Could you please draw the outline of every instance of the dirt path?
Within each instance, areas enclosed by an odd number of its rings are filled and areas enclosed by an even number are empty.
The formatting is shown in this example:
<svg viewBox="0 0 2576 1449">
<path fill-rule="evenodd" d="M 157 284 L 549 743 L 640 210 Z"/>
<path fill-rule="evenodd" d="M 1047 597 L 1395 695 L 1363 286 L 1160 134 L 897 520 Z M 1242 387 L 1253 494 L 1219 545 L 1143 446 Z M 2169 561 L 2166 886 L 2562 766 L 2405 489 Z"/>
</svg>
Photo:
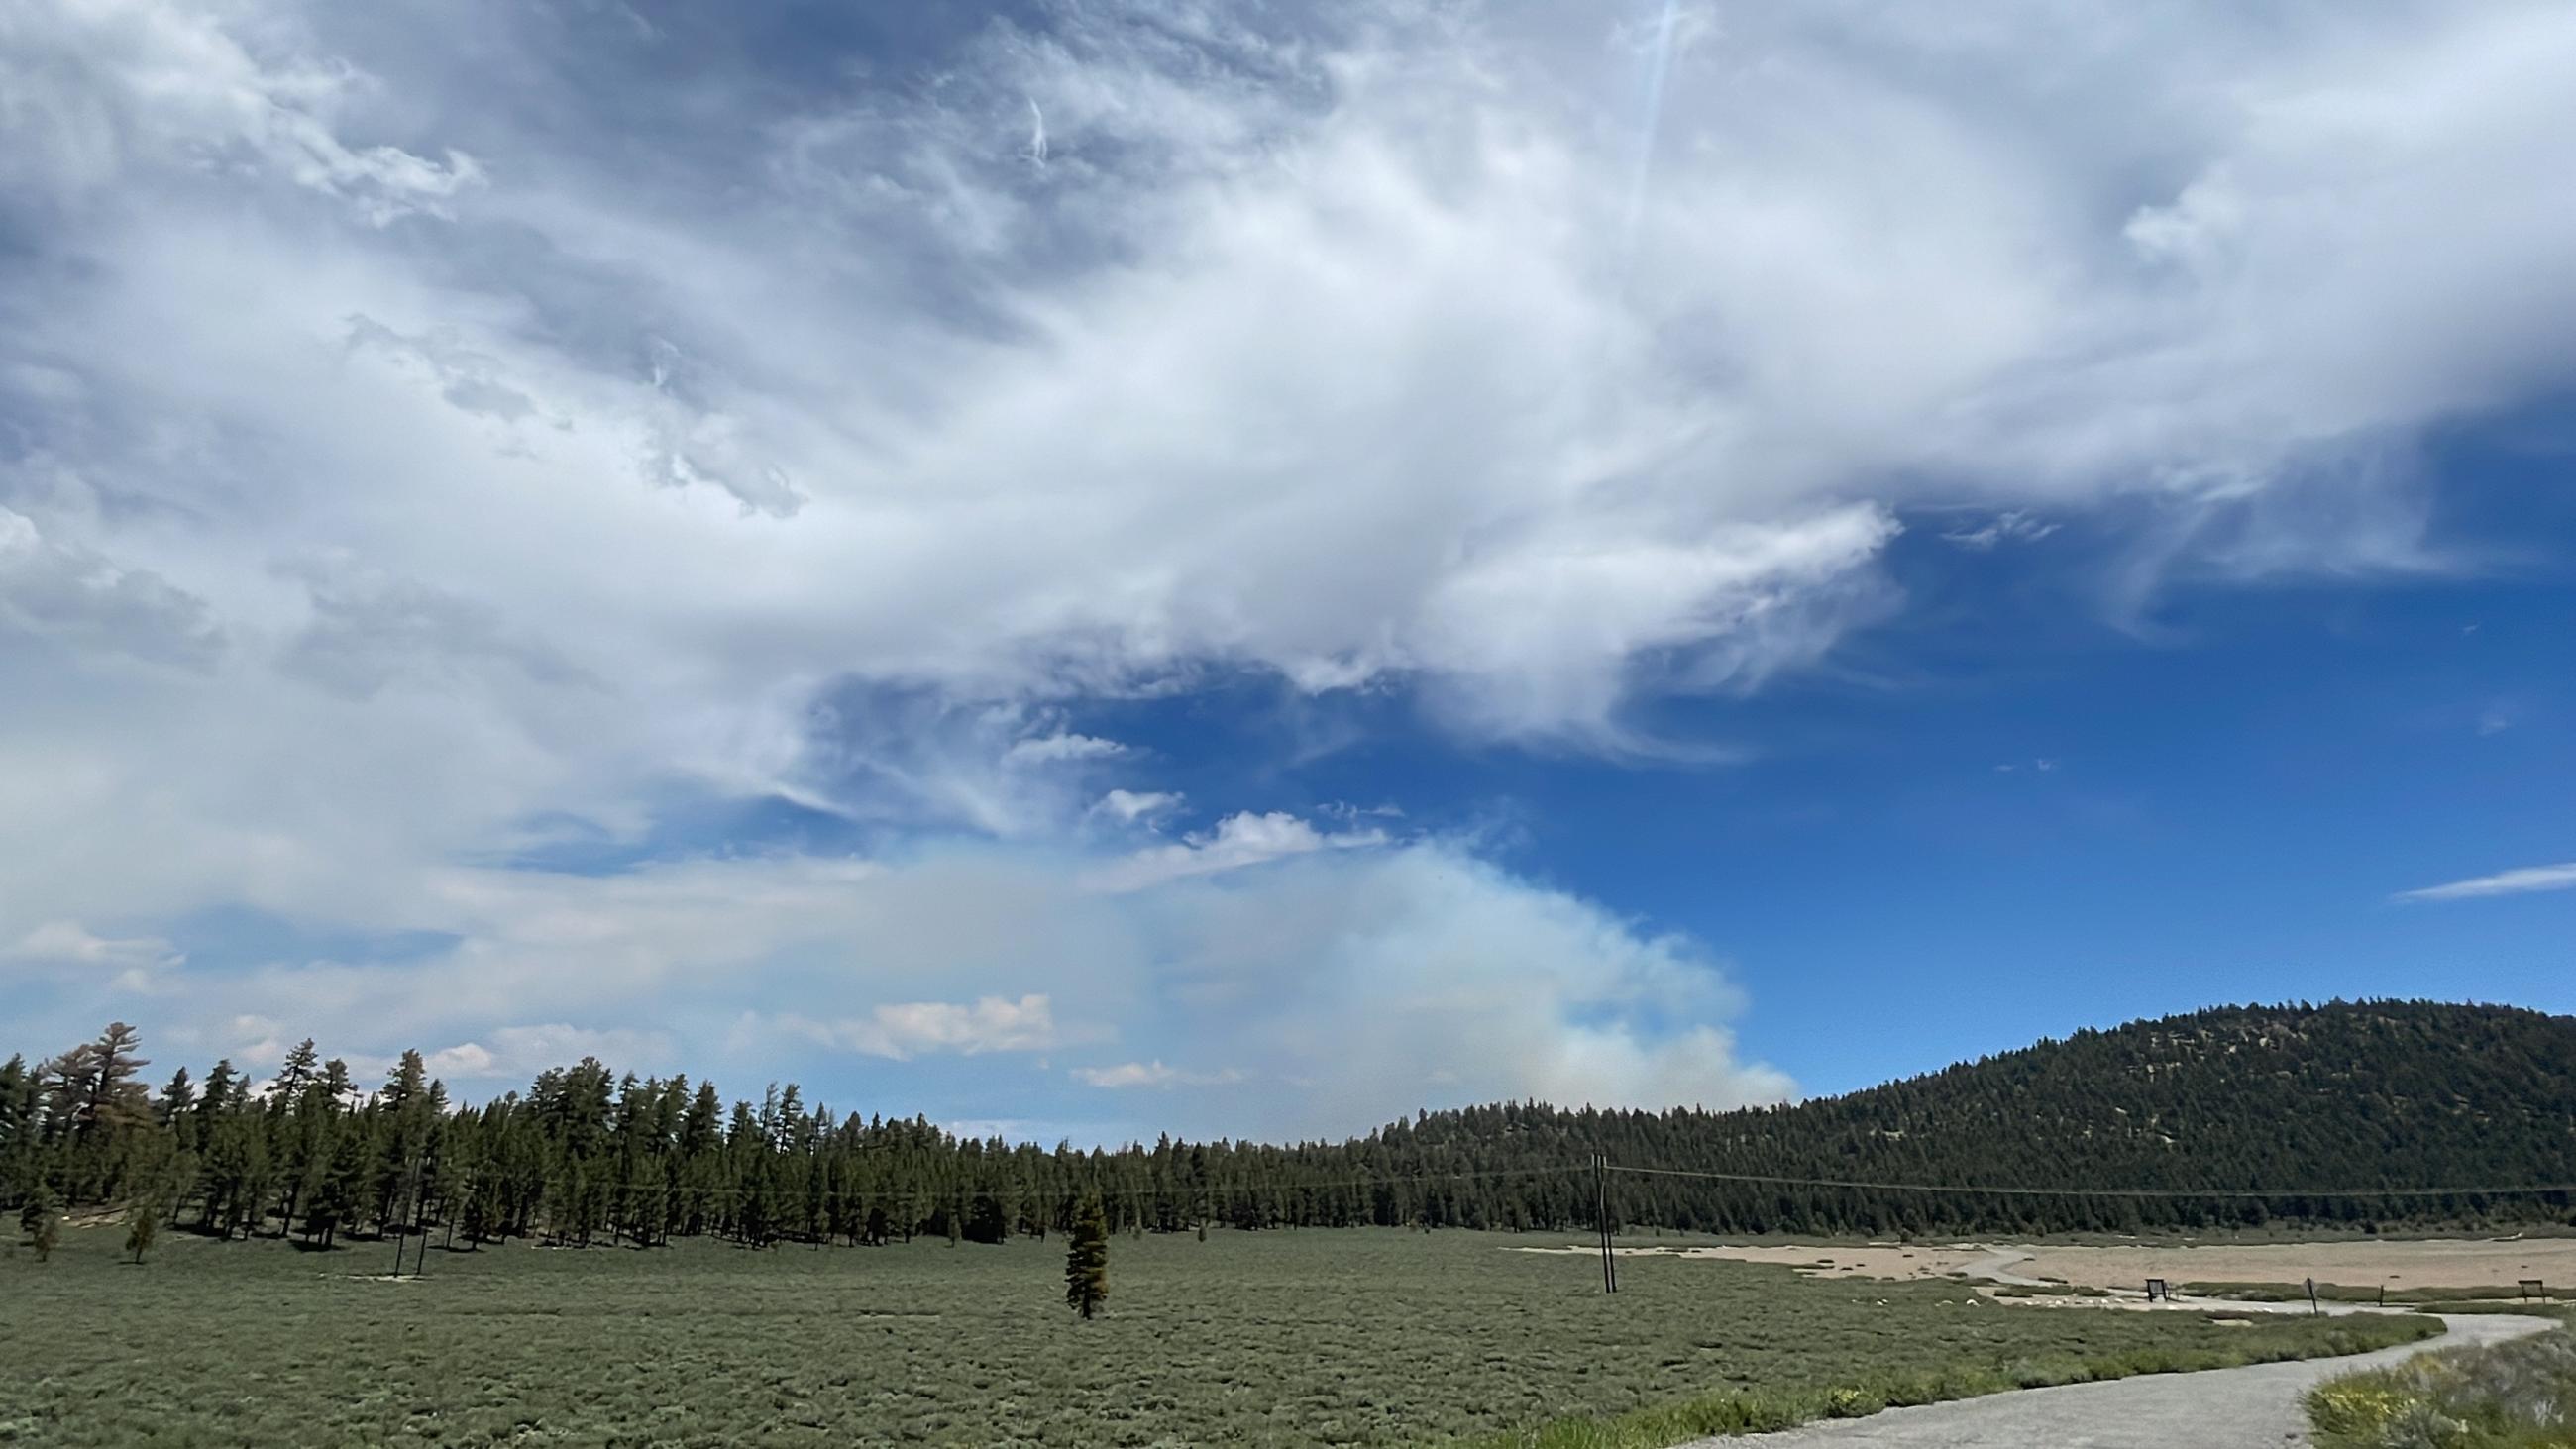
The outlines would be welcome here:
<svg viewBox="0 0 2576 1449">
<path fill-rule="evenodd" d="M 2385 1286 L 2392 1298 L 2423 1289 L 2482 1289 L 2510 1298 L 2521 1280 L 2539 1279 L 2562 1301 L 2576 1289 L 2576 1237 L 2517 1237 L 2486 1239 L 2325 1239 L 2264 1244 L 2163 1242 L 2114 1245 L 1978 1243 L 1760 1244 L 1636 1245 L 1619 1247 L 1621 1255 L 1773 1263 L 1819 1279 L 1951 1277 L 2027 1286 L 2047 1282 L 2138 1292 L 2147 1278 L 2160 1277 L 2178 1285 L 2193 1282 L 2295 1285 L 2307 1279 L 2364 1291 Z M 1589 1255 L 1596 1246 L 1579 1244 L 1521 1250 Z"/>
<path fill-rule="evenodd" d="M 1993 1449 L 1997 1446 L 2048 1446 L 2066 1449 L 2273 1449 L 2308 1443 L 2300 1396 L 2315 1383 L 2351 1369 L 2387 1363 L 2430 1349 L 2498 1342 L 2551 1327 L 2545 1319 L 2505 1315 L 2442 1315 L 2450 1331 L 2440 1338 L 2371 1354 L 2018 1391 L 1962 1401 L 1886 1411 L 1864 1419 L 1824 1423 L 1782 1433 L 1703 1440 L 1685 1449 L 1803 1449 L 1807 1446 L 1876 1445 L 1902 1449 Z"/>
</svg>

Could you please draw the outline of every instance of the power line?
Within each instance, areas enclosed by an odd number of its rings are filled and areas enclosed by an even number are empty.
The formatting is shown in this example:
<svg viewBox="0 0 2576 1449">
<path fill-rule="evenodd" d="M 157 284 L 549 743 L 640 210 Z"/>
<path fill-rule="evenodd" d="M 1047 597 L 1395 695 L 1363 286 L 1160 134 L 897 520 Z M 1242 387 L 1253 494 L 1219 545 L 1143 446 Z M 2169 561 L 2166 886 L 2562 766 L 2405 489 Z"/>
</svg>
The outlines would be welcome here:
<svg viewBox="0 0 2576 1449">
<path fill-rule="evenodd" d="M 1412 1184 L 1548 1176 L 1573 1177 L 1589 1168 L 1552 1165 L 1538 1167 L 1398 1175 L 1291 1183 L 1275 1187 L 1256 1185 L 1072 1186 L 1061 1189 L 1074 1195 L 1093 1195 L 1117 1201 L 1198 1195 L 1217 1198 L 1249 1193 L 1288 1193 Z M 785 1200 L 803 1195 L 806 1181 L 799 1177 L 765 1189 L 729 1184 L 693 1185 L 659 1180 L 607 1180 L 598 1189 L 609 1193 L 662 1192 L 678 1196 L 737 1198 L 762 1193 Z M 961 1197 L 990 1196 L 1022 1191 L 1026 1184 L 971 1182 L 949 1189 L 932 1187 L 876 1188 L 862 1185 L 840 1187 L 841 1196 L 866 1201 L 943 1204 Z M 1042 1185 L 1034 1190 L 1043 1197 L 1052 1190 Z"/>
<path fill-rule="evenodd" d="M 1612 1163 L 1601 1164 L 1610 1173 L 1776 1186 L 1998 1197 L 2269 1200 L 2308 1198 L 2344 1200 L 2576 1194 L 2576 1183 L 2319 1189 L 2198 1189 L 1941 1184 L 1645 1167 Z M 1277 1194 L 1555 1176 L 1578 1190 L 1583 1176 L 1596 1170 L 1592 1162 L 1566 1163 L 1517 1168 L 1413 1173 L 1267 1184 L 1071 1185 L 1058 1190 L 1099 1196 L 1110 1201 L 1199 1196 L 1221 1199 L 1244 1193 Z M 1044 1185 L 969 1180 L 950 1187 L 841 1185 L 840 1195 L 861 1200 L 937 1205 L 963 1197 L 1034 1190 L 1043 1197 L 1051 1191 Z M 665 1179 L 608 1181 L 599 1186 L 609 1193 L 664 1192 L 683 1197 L 736 1198 L 762 1193 L 789 1200 L 803 1195 L 805 1184 L 800 1177 L 763 1190 L 732 1183 L 686 1184 Z"/>
</svg>

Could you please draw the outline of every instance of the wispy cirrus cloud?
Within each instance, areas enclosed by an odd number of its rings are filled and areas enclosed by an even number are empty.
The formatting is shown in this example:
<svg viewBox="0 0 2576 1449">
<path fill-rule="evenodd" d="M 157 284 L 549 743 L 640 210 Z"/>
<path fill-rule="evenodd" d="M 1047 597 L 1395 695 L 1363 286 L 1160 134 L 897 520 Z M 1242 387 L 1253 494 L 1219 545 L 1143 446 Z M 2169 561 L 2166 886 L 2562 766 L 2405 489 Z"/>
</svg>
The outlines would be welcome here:
<svg viewBox="0 0 2576 1449">
<path fill-rule="evenodd" d="M 1090 888 L 1111 892 L 1133 891 L 1187 877 L 1217 874 L 1320 851 L 1363 849 L 1386 844 L 1391 837 L 1377 828 L 1328 832 L 1285 812 L 1243 812 L 1221 819 L 1213 829 L 1172 843 L 1150 847 L 1086 871 L 1083 880 Z"/>
<path fill-rule="evenodd" d="M 2576 889 L 2576 861 L 2556 864 L 2517 868 L 2433 886 L 2398 892 L 2391 898 L 2400 901 L 2444 901 L 2571 889 Z"/>
</svg>

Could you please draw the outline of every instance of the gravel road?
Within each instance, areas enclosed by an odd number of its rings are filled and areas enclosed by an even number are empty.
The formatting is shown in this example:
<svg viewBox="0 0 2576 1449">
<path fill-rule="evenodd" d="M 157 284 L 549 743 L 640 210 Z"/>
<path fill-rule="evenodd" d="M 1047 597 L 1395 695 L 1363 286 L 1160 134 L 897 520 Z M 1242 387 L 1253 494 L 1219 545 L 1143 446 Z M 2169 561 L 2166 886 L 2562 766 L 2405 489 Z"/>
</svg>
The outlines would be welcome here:
<svg viewBox="0 0 2576 1449">
<path fill-rule="evenodd" d="M 1686 1449 L 1780 1449 L 1845 1445 L 1901 1446 L 1905 1449 L 1987 1449 L 1991 1446 L 2044 1446 L 2048 1449 L 2273 1449 L 2308 1443 L 2300 1396 L 2319 1380 L 2359 1367 L 2388 1363 L 2424 1350 L 2499 1342 L 2552 1326 L 2546 1319 L 2506 1315 L 2441 1315 L 2450 1330 L 2440 1338 L 2370 1354 L 2028 1390 L 1885 1412 L 1862 1419 L 1827 1422 L 1781 1433 L 1706 1439 Z"/>
</svg>

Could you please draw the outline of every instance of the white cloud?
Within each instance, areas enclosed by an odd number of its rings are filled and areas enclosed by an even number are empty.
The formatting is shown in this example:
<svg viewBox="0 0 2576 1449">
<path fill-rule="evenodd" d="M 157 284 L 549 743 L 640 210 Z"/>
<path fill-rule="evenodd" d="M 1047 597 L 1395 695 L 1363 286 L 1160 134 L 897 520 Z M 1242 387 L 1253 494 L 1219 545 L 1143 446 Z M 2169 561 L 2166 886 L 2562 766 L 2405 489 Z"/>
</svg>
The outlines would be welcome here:
<svg viewBox="0 0 2576 1449">
<path fill-rule="evenodd" d="M 1237 870 L 1275 860 L 1317 851 L 1361 849 L 1385 844 L 1390 837 L 1378 830 L 1325 833 L 1306 821 L 1282 812 L 1243 812 L 1221 819 L 1213 831 L 1188 837 L 1180 842 L 1145 848 L 1112 863 L 1089 869 L 1082 878 L 1091 889 L 1113 892 L 1133 891 L 1185 877 Z"/>
<path fill-rule="evenodd" d="M 107 187 L 132 168 L 155 162 L 218 175 L 254 173 L 346 200 L 365 219 L 381 226 L 414 211 L 442 212 L 446 201 L 483 178 L 473 158 L 451 151 L 437 162 L 390 145 L 351 146 L 336 133 L 337 112 L 366 79 L 340 58 L 294 53 L 258 58 L 240 40 L 243 30 L 292 46 L 293 24 L 229 27 L 203 7 L 160 0 L 82 0 L 78 3 L 20 9 L 10 17 L 9 45 L 0 57 L 0 91 L 10 95 L 5 114 L 17 139 L 0 162 L 0 180 L 44 182 L 74 193 Z"/>
<path fill-rule="evenodd" d="M 549 1068 L 568 1065 L 591 1056 L 622 1070 L 650 1071 L 670 1065 L 673 1051 L 671 1035 L 659 1030 L 591 1029 L 555 1024 L 501 1026 L 487 1033 L 488 1040 L 466 1041 L 423 1054 L 431 1078 L 480 1086 L 499 1081 L 522 1082 Z M 393 1064 L 391 1058 L 371 1058 L 368 1072 L 379 1077 L 389 1074 Z"/>
<path fill-rule="evenodd" d="M 1992 550 L 2000 544 L 2012 542 L 2038 542 L 2058 531 L 2058 524 L 2041 520 L 2024 510 L 2007 510 L 1993 516 L 1979 526 L 1954 528 L 1940 534 L 1944 540 L 1960 547 L 1980 552 Z"/>
<path fill-rule="evenodd" d="M 204 603 L 147 570 L 125 567 L 84 546 L 48 538 L 31 518 L 0 505 L 0 626 L 52 639 L 85 653 L 125 655 L 152 661 L 201 668 L 210 664 L 224 642 Z"/>
<path fill-rule="evenodd" d="M 880 1005 L 865 1017 L 819 1022 L 792 1016 L 774 1017 L 775 1024 L 833 1047 L 901 1061 L 926 1053 L 949 1052 L 970 1056 L 993 1052 L 1025 1052 L 1049 1049 L 1061 1042 L 1049 997 L 1032 993 L 1014 1001 L 988 995 L 972 1003 L 926 1002 Z"/>
<path fill-rule="evenodd" d="M 1187 1043 L 1194 1058 L 1225 1063 L 1250 1079 L 1300 1084 L 1299 1090 L 1229 1107 L 1262 1115 L 1275 1131 L 1343 1130 L 1418 1107 L 1534 1096 L 1551 1102 L 1660 1107 L 1695 1103 L 1718 1107 L 1785 1099 L 1795 1088 L 1783 1073 L 1739 1057 L 1728 1025 L 1741 1003 L 1717 964 L 1686 938 L 1648 933 L 1586 901 L 1527 883 L 1446 845 L 1419 843 L 1385 851 L 1311 854 L 1256 876 L 1198 878 L 1169 885 L 1148 899 L 1169 945 L 1157 973 L 1167 1024 L 1153 1039 Z"/>
<path fill-rule="evenodd" d="M 1094 812 L 1114 819 L 1123 824 L 1131 824 L 1173 811 L 1184 803 L 1184 798 L 1180 793 L 1153 791 L 1132 791 L 1121 788 L 1108 791 L 1093 805 Z"/>
<path fill-rule="evenodd" d="M 0 967 L 46 968 L 55 973 L 68 973 L 76 980 L 102 981 L 118 991 L 147 992 L 154 990 L 163 976 L 183 964 L 186 956 L 166 940 L 158 937 L 104 938 L 93 933 L 74 920 L 55 920 L 39 925 L 7 947 L 0 947 Z"/>
<path fill-rule="evenodd" d="M 1078 1081 L 1097 1088 L 1116 1089 L 1135 1087 L 1168 1088 L 1178 1086 L 1207 1086 L 1236 1084 L 1245 1080 L 1244 1074 L 1231 1068 L 1210 1072 L 1190 1071 L 1171 1067 L 1157 1059 L 1150 1062 L 1128 1062 L 1105 1068 L 1074 1068 L 1070 1074 Z"/>
<path fill-rule="evenodd" d="M 2484 876 L 2399 892 L 2394 898 L 2401 901 L 2444 901 L 2576 888 L 2576 861 L 2559 864 L 2511 869 Z"/>
<path fill-rule="evenodd" d="M 609 878 L 481 869 L 444 872 L 399 913 L 413 928 L 455 936 L 450 947 L 387 959 L 283 960 L 245 971 L 178 972 L 126 1014 L 166 1051 L 265 1069 L 306 1034 L 367 1077 L 416 1044 L 462 1100 L 479 1097 L 586 1054 L 641 1073 L 683 1070 L 733 1084 L 778 1078 L 800 1061 L 810 1100 L 904 1102 L 924 1073 L 972 1071 L 973 1099 L 1032 1118 L 1060 1110 L 1063 1070 L 998 1073 L 983 1062 L 1082 1047 L 1109 1059 L 1073 1077 L 1103 1087 L 1278 1085 L 1260 1092 L 1157 1095 L 1156 1125 L 1215 1135 L 1352 1133 L 1422 1107 L 1521 1097 L 1655 1107 L 1779 1100 L 1793 1090 L 1787 1077 L 1738 1053 L 1729 1030 L 1740 1003 L 1718 964 L 1687 939 L 1645 931 L 1592 903 L 1511 876 L 1449 844 L 1420 841 L 1372 850 L 1316 851 L 1276 860 L 1265 870 L 1191 875 L 1113 895 L 1077 889 L 1084 861 L 1053 850 L 952 846 L 875 867 L 785 857 L 668 863 Z M 38 1040 L 95 1030 L 83 1009 L 22 1024 Z"/>
<path fill-rule="evenodd" d="M 155 974 L 193 1030 L 238 1014 L 502 1060 L 505 1025 L 657 1031 L 651 1011 L 774 1009 L 758 990 L 820 992 L 814 1020 L 879 1028 L 872 1003 L 1093 1002 L 1119 1031 L 1175 989 L 1143 964 L 1191 960 L 1190 991 L 1250 990 L 1214 964 L 1239 958 L 1361 1011 L 1384 1004 L 1332 964 L 1369 960 L 1386 992 L 1421 975 L 1372 943 L 1487 941 L 1469 906 L 1580 938 L 1566 976 L 1492 941 L 1526 1011 L 1467 1013 L 1505 1068 L 1435 1067 L 1492 1090 L 1755 1097 L 1778 1087 L 1713 1040 L 1601 1026 L 1600 980 L 1696 980 L 1689 954 L 1441 848 L 1259 812 L 1114 860 L 1070 843 L 1180 804 L 1064 705 L 1255 673 L 1310 691 L 1408 690 L 1465 735 L 1639 754 L 1638 703 L 1759 687 L 1906 607 L 1883 566 L 1904 519 L 1974 517 L 1966 550 L 2125 519 L 2128 555 L 2099 570 L 2112 607 L 2140 607 L 2170 580 L 2438 568 L 2413 449 L 2427 429 L 2561 386 L 2576 363 L 2576 16 L 2553 3 L 2087 15 L 2015 0 L 1968 29 L 1865 0 L 1735 11 L 1676 53 L 1644 168 L 1629 31 L 1546 7 L 1315 6 L 1263 31 L 1223 7 L 1058 9 L 1037 34 L 994 24 L 922 75 L 746 75 L 713 46 L 684 118 L 598 103 L 647 89 L 572 16 L 487 12 L 504 71 L 459 66 L 406 7 L 80 0 L 0 17 L 0 223 L 21 246 L 0 288 L 0 942 L 73 920 L 147 933 L 216 909 L 359 933 L 447 932 L 461 943 L 426 965 L 268 960 L 218 988 Z M 623 878 L 475 868 L 557 827 L 640 847 L 675 793 L 797 803 L 865 837 L 884 859 L 659 860 Z M 1382 1041 L 1342 1109 L 1392 1112 L 1420 1088 Z M 1245 1037 L 1242 1069 L 1281 1079 L 1322 1051 Z M 1312 960 L 1202 929 L 1216 915 L 1311 946 Z M 924 830 L 1010 843 L 987 857 L 922 844 Z M 1082 994 L 1033 973 L 1068 940 Z M 1042 113 L 1046 165 L 1021 159 Z"/>
<path fill-rule="evenodd" d="M 1062 732 L 1017 741 L 1004 752 L 1003 763 L 1007 765 L 1039 765 L 1110 758 L 1124 753 L 1126 747 L 1115 741 L 1075 733 Z"/>
<path fill-rule="evenodd" d="M 1606 35 L 1504 6 L 1433 24 L 1404 11 L 1361 27 L 1328 6 L 1292 47 L 1207 12 L 1178 32 L 1084 11 L 1039 38 L 999 30 L 955 59 L 936 101 L 896 83 L 806 95 L 779 111 L 710 76 L 743 205 L 718 209 L 588 147 L 579 125 L 530 126 L 377 29 L 287 5 L 217 10 L 137 0 L 47 11 L 12 46 L 13 196 L 60 213 L 47 244 L 92 283 L 22 282 L 34 314 L 11 357 L 77 384 L 45 438 L 97 486 L 191 515 L 184 545 L 152 508 L 100 514 L 99 556 L 170 555 L 214 624 L 265 625 L 280 603 L 258 571 L 287 546 L 334 548 L 630 694 L 601 713 L 636 764 L 755 772 L 835 672 L 926 682 L 970 699 L 1125 687 L 1209 660 L 1274 668 L 1312 689 L 1417 680 L 1462 729 L 1622 746 L 1617 715 L 1640 695 L 1755 686 L 1896 607 L 1876 564 L 1905 507 L 1977 494 L 2002 539 L 2141 493 L 2168 510 L 2138 572 L 2421 565 L 2412 483 L 2355 456 L 2402 453 L 2406 430 L 2561 373 L 2572 276 L 2562 75 L 2576 24 L 2540 5 L 2283 20 L 2256 43 L 2231 11 L 2194 9 L 2146 43 L 2065 47 L 2053 12 L 2022 9 L 1965 43 L 1869 5 L 1730 19 L 1727 37 L 1679 52 L 1633 236 L 1631 94 L 1589 88 Z M 2101 122 L 2052 124 L 2025 46 L 2069 68 Z M 316 225 L 290 193 L 319 192 L 374 218 L 443 207 L 411 229 Z M 459 742 L 509 735 L 532 680 L 477 708 Z M 439 139 L 470 126 L 514 158 L 488 177 Z M 1048 117 L 1045 172 L 1011 160 L 1032 105 Z M 128 418 L 154 419 L 168 447 L 109 447 Z"/>
</svg>

